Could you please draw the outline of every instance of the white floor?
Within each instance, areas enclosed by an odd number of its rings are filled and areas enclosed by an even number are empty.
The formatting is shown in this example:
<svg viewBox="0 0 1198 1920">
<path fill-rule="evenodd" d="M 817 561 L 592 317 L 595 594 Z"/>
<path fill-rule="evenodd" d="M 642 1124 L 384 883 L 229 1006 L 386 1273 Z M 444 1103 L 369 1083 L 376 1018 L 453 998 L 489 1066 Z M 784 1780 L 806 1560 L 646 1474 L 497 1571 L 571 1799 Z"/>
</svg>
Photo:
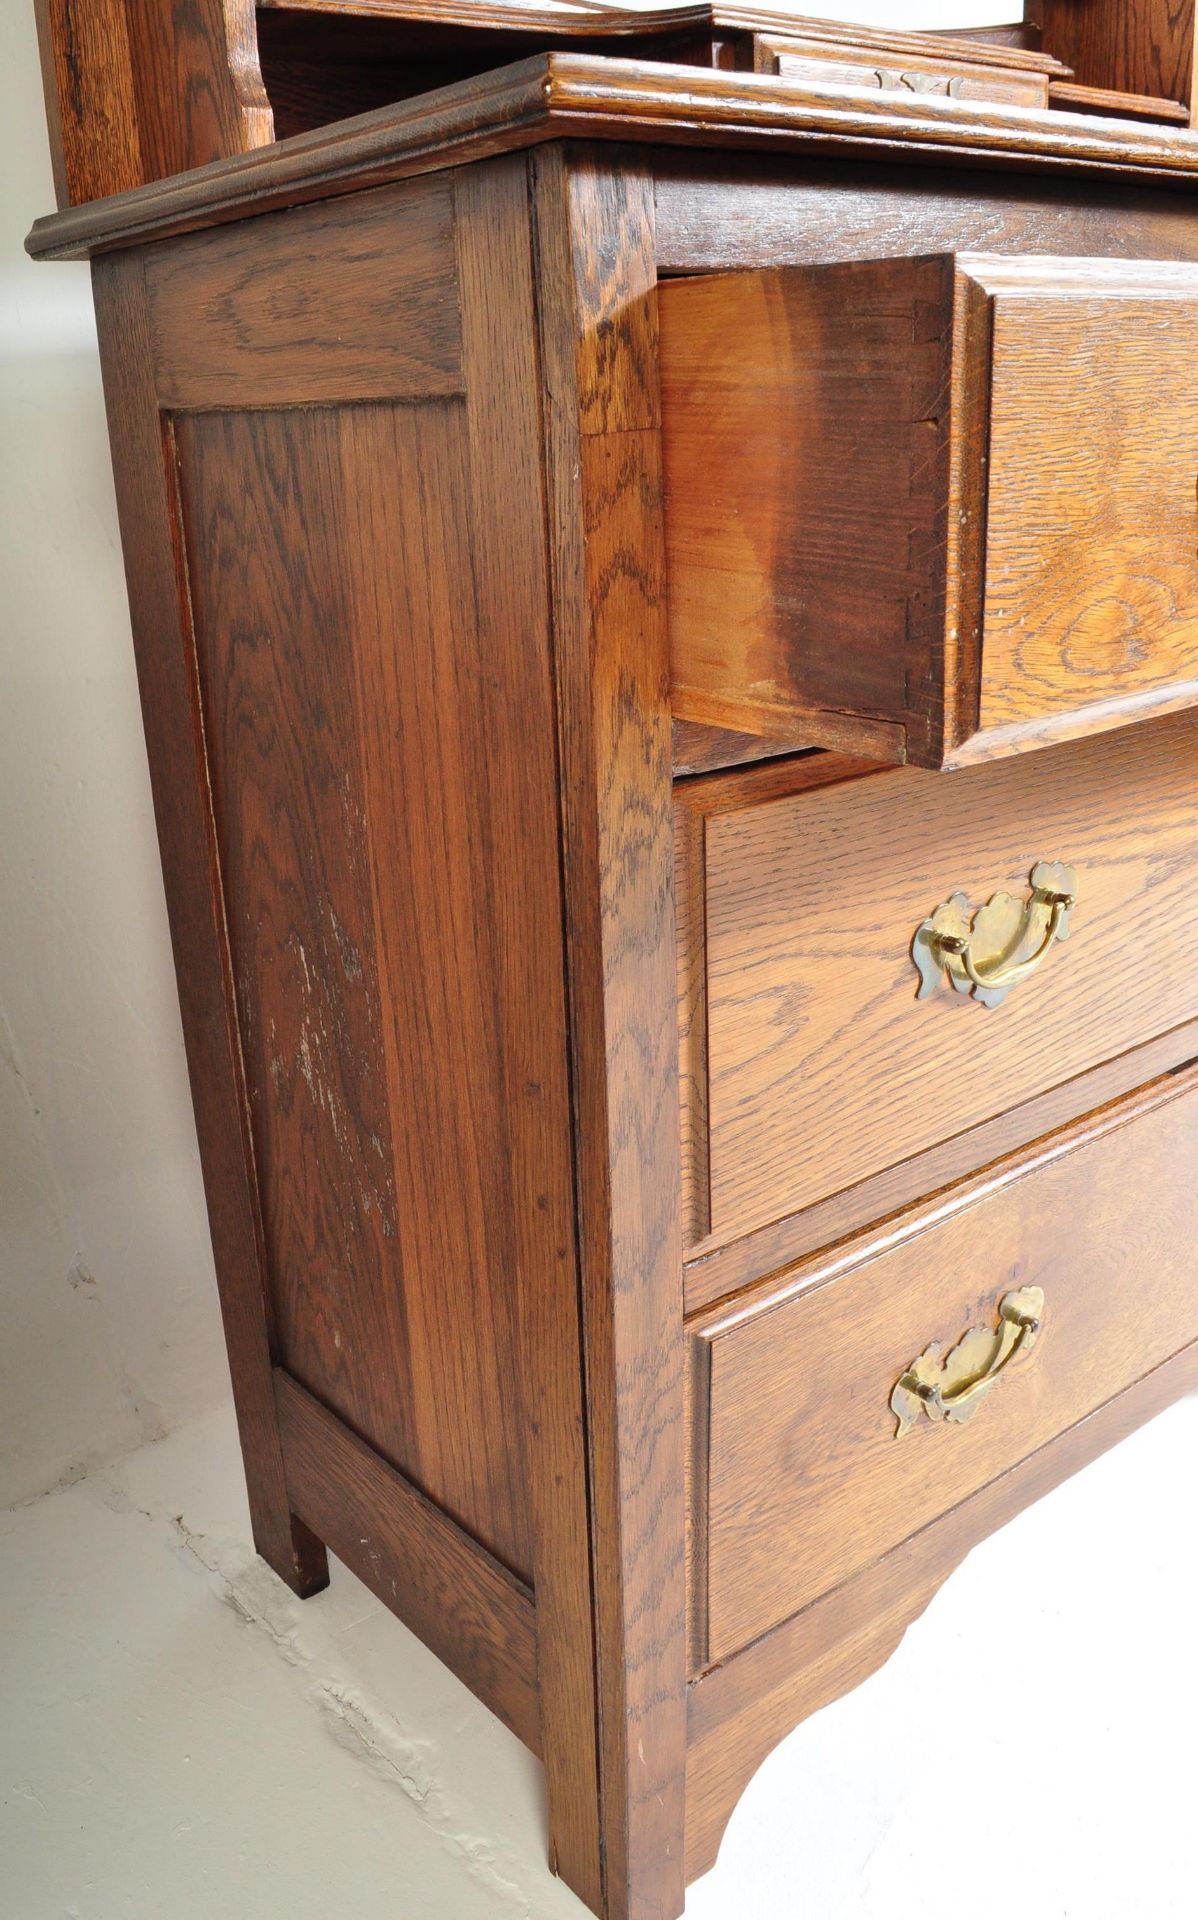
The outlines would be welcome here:
<svg viewBox="0 0 1198 1920">
<path fill-rule="evenodd" d="M 514 1740 L 338 1565 L 329 1593 L 301 1606 L 251 1555 L 231 1418 L 203 1421 L 70 1488 L 0 1517 L 0 1920 L 581 1920 L 582 1909 L 544 1867 L 540 1771 Z M 1194 1866 L 1195 1790 L 1198 1399 L 1177 1407 L 973 1554 L 879 1676 L 795 1732 L 757 1774 L 734 1817 L 717 1870 L 691 1890 L 688 1920 L 1130 1920 L 1198 1914 Z"/>
</svg>

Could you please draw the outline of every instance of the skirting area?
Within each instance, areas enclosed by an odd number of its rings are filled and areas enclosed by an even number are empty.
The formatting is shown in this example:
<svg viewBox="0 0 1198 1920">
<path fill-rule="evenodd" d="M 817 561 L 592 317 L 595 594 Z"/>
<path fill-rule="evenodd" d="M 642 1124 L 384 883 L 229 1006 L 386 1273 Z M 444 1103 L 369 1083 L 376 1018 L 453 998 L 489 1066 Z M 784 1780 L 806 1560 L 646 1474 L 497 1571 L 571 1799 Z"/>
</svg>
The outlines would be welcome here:
<svg viewBox="0 0 1198 1920">
<path fill-rule="evenodd" d="M 564 1920 L 583 1912 L 544 1866 L 541 1770 L 521 1746 L 339 1565 L 329 1592 L 302 1605 L 251 1555 L 232 1417 L 222 1412 L 30 1506 L 0 1516 L 0 1852 L 5 1920 Z M 1198 1399 L 1175 1407 L 975 1551 L 878 1676 L 796 1732 L 762 1768 L 735 1814 L 717 1870 L 691 1890 L 687 1920 L 881 1920 L 916 1911 L 925 1920 L 1126 1920 L 1127 1914 L 1192 1915 L 1193 1727 L 1198 1717 L 1198 1650 L 1192 1629 L 1198 1554 L 1191 1467 L 1198 1438 Z"/>
</svg>

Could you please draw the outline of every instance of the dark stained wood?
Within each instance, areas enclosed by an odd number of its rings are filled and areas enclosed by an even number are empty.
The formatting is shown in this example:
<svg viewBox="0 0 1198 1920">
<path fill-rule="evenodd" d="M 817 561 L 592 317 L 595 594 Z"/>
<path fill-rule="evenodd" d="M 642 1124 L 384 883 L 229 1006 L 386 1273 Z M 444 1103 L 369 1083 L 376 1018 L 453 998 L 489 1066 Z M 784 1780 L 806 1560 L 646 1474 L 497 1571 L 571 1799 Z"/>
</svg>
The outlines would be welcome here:
<svg viewBox="0 0 1198 1920">
<path fill-rule="evenodd" d="M 654 155 L 658 268 L 662 274 L 884 258 L 956 250 L 1067 256 L 1181 260 L 1198 258 L 1198 234 L 1186 198 L 1175 193 L 1057 175 L 918 167 L 893 161 L 884 165 L 721 153 L 696 156 L 659 149 Z M 745 218 L 746 197 L 752 198 L 752 219 Z"/>
<path fill-rule="evenodd" d="M 491 737 L 479 747 L 478 777 L 495 795 L 487 857 L 496 878 L 495 905 L 506 920 L 498 946 L 500 989 L 492 1045 L 500 1057 L 505 1109 L 505 1154 L 514 1170 L 513 1256 L 523 1345 L 522 1373 L 537 1618 L 538 1684 L 549 1809 L 549 1849 L 554 1869 L 595 1910 L 601 1899 L 597 1714 L 583 1392 L 583 1363 L 567 1055 L 554 695 L 537 332 L 527 161 L 520 154 L 455 176 L 455 226 L 469 385 L 465 405 L 472 452 L 470 510 L 480 614 L 480 649 L 491 675 L 502 665 L 510 681 L 512 705 L 491 717 Z"/>
<path fill-rule="evenodd" d="M 705 1399 L 692 1416 L 710 1451 L 706 1563 L 694 1572 L 707 1585 L 707 1662 L 721 1660 L 828 1592 L 1198 1338 L 1198 1313 L 1190 1251 L 1198 1215 L 1192 1169 L 1198 1146 L 1198 1070 L 1166 1079 L 951 1193 L 730 1305 L 718 1320 L 695 1328 L 709 1355 Z M 1013 1364 L 968 1426 L 923 1421 L 899 1442 L 888 1401 L 896 1379 L 932 1339 L 947 1349 L 973 1326 L 993 1327 L 1002 1294 L 1032 1282 L 1045 1290 L 1043 1332 L 1031 1354 Z"/>
<path fill-rule="evenodd" d="M 1058 63 L 1026 53 L 997 52 L 981 44 L 969 47 L 934 35 L 897 37 L 890 47 L 858 39 L 855 34 L 810 28 L 804 32 L 801 22 L 779 22 L 775 31 L 754 34 L 754 71 L 809 81 L 943 95 L 947 97 L 1046 107 L 1049 99 L 1049 75 Z"/>
<path fill-rule="evenodd" d="M 153 794 L 203 1174 L 255 1546 L 295 1592 L 308 1595 L 328 1584 L 327 1562 L 322 1544 L 290 1513 L 271 1382 L 272 1344 L 275 1338 L 267 1292 L 266 1263 L 202 729 L 193 642 L 178 557 L 182 539 L 175 492 L 164 449 L 140 261 L 132 255 L 97 267 L 93 275 L 117 497 Z"/>
<path fill-rule="evenodd" d="M 1074 70 L 1077 82 L 1092 87 L 1159 97 L 1190 105 L 1195 25 L 1193 0 L 1084 0 L 1027 0 L 1025 12 L 1039 31 L 1040 44 Z"/>
<path fill-rule="evenodd" d="M 746 764 L 794 752 L 793 748 L 785 743 L 767 740 L 760 737 L 675 719 L 673 723 L 673 769 L 676 777 L 687 776 L 739 764 Z"/>
<path fill-rule="evenodd" d="M 281 1369 L 274 1376 L 285 1467 L 292 1498 L 316 1535 L 536 1753 L 540 1750 L 535 1610 L 532 1593 Z"/>
<path fill-rule="evenodd" d="M 793 798 L 782 793 L 788 762 L 679 787 L 679 804 L 705 812 L 706 1019 L 713 1240 L 726 1242 L 998 1115 L 1198 1015 L 1198 998 L 1188 960 L 1193 940 L 1191 896 L 1198 842 L 1198 722 L 1181 717 L 1021 760 L 999 762 L 947 779 L 907 769 L 816 788 L 821 768 L 834 782 L 841 771 L 832 755 L 792 763 Z M 909 945 L 921 921 L 958 889 L 977 905 L 1001 888 L 1025 898 L 1031 866 L 1039 859 L 1067 859 L 1079 872 L 1079 902 L 1069 940 L 993 1011 L 946 988 L 921 1002 Z M 1152 961 L 1128 970 L 1128 941 Z"/>
<path fill-rule="evenodd" d="M 1065 81 L 1050 84 L 1049 97 L 1052 107 L 1069 111 L 1162 121 L 1178 125 L 1190 125 L 1190 112 L 1187 105 L 1150 96 L 1085 86 Z"/>
<path fill-rule="evenodd" d="M 275 139 L 271 111 L 257 65 L 253 0 L 136 0 L 35 0 L 57 196 L 60 208 L 124 192 L 193 167 L 270 144 Z"/>
<path fill-rule="evenodd" d="M 460 408 L 429 405 L 200 415 L 179 423 L 191 590 L 204 682 L 207 729 L 282 1364 L 507 1564 L 527 1577 L 532 1561 L 518 1378 L 519 1327 L 509 1273 L 512 1228 L 499 1057 L 487 1041 L 501 1004 L 497 918 L 485 856 L 487 725 L 478 690 L 494 688 L 498 711 L 510 690 L 499 673 L 483 679 L 471 581 L 467 447 Z"/>
<path fill-rule="evenodd" d="M 848 715 L 903 724 L 903 743 L 852 741 L 853 747 L 925 766 L 960 765 L 1198 703 L 1198 621 L 1190 602 L 1194 509 L 1186 474 L 1198 469 L 1198 412 L 1181 401 L 1198 334 L 1198 271 L 1190 266 L 960 254 L 677 279 L 660 294 L 672 671 L 680 716 L 809 737 L 822 741 L 821 715 L 842 733 Z M 1061 365 L 1080 370 L 1062 392 Z"/>
<path fill-rule="evenodd" d="M 257 212 L 350 191 L 510 149 L 568 137 L 624 141 L 641 131 L 652 144 L 741 147 L 832 157 L 890 157 L 898 144 L 907 158 L 971 163 L 1143 180 L 1172 180 L 1181 188 L 1198 172 L 1198 136 L 1188 130 L 871 89 L 829 88 L 725 70 L 681 69 L 579 54 L 551 53 L 282 144 L 117 197 L 115 204 L 66 210 L 36 222 L 26 246 L 37 257 L 70 258 L 234 219 L 250 205 Z"/>
<path fill-rule="evenodd" d="M 690 1689 L 687 1814 L 687 1876 L 695 1879 L 714 1864 L 725 1825 L 746 1784 L 773 1746 L 800 1721 L 875 1671 L 971 1547 L 1176 1400 L 1198 1387 L 1198 1342 L 1187 1347 L 845 1583 L 729 1661 L 703 1675 Z"/>
<path fill-rule="evenodd" d="M 685 1618 L 676 994 L 671 875 L 670 742 L 654 342 L 652 196 L 649 178 L 628 156 L 557 150 L 537 160 L 536 217 L 553 557 L 570 992 L 593 1531 L 605 1913 L 609 1920 L 671 1920 L 682 1911 L 685 1723 Z"/>
<path fill-rule="evenodd" d="M 450 177 L 433 177 L 415 187 L 382 189 L 357 201 L 351 221 L 338 206 L 316 205 L 298 210 L 286 220 L 263 221 L 251 248 L 242 229 L 189 239 L 147 254 L 146 277 L 160 397 L 165 406 L 184 408 L 220 407 L 237 391 L 252 389 L 255 405 L 287 404 L 301 394 L 307 404 L 453 395 L 464 390 Z M 203 331 L 203 352 L 196 351 L 196 332 Z"/>
</svg>

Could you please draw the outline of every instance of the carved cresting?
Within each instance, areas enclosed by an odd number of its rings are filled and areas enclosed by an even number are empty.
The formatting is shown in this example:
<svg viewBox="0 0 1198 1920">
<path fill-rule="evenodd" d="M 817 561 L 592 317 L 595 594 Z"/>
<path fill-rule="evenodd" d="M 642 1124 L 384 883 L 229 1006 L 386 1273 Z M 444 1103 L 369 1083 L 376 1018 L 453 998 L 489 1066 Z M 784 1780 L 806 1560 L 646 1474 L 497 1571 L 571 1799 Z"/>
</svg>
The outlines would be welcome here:
<svg viewBox="0 0 1198 1920">
<path fill-rule="evenodd" d="M 918 1421 L 922 1410 L 932 1420 L 963 1424 L 972 1419 L 1009 1365 L 1020 1355 L 1030 1352 L 1041 1330 L 1044 1308 L 1043 1289 L 1031 1285 L 1005 1295 L 998 1304 L 998 1329 L 973 1328 L 943 1357 L 940 1343 L 932 1341 L 898 1379 L 888 1403 L 898 1422 L 895 1438 L 902 1439 Z"/>
</svg>

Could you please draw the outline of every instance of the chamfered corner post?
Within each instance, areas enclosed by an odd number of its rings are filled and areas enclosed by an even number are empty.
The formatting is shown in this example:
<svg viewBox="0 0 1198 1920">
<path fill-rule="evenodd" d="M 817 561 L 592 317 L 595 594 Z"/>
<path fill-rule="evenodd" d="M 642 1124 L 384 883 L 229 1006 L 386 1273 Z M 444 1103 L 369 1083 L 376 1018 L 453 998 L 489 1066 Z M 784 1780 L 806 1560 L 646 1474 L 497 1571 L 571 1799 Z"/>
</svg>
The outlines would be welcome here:
<svg viewBox="0 0 1198 1920">
<path fill-rule="evenodd" d="M 567 948 L 590 1490 L 604 1920 L 674 1920 L 684 1906 L 686 1647 L 680 1171 L 670 714 L 660 456 L 653 185 L 643 154 L 555 143 L 533 160 L 562 798 Z"/>
</svg>

